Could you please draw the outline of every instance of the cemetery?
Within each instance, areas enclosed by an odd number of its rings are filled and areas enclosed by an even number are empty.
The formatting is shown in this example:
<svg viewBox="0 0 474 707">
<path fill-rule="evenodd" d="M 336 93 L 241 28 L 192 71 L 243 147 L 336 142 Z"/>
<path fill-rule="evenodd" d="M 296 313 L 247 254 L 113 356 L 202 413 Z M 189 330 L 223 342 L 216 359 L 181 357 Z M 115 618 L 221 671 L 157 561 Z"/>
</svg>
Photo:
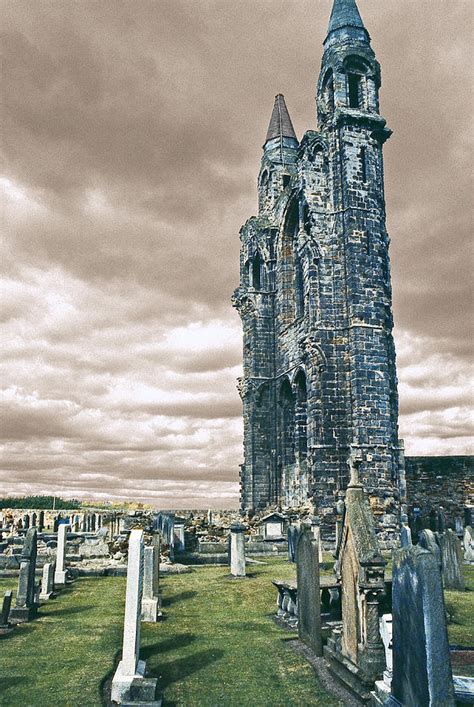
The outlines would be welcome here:
<svg viewBox="0 0 474 707">
<path fill-rule="evenodd" d="M 359 476 L 357 459 L 351 462 L 351 477 L 334 541 L 321 540 L 318 519 L 311 515 L 301 522 L 279 512 L 235 521 L 234 514 L 146 513 L 103 518 L 94 531 L 73 531 L 66 517 L 55 531 L 7 524 L 4 517 L 1 528 L 0 585 L 2 604 L 0 623 L 0 704 L 66 704 L 299 705 L 453 705 L 474 703 L 474 569 L 471 526 L 456 530 L 445 526 L 441 511 L 436 530 L 419 529 L 415 545 L 407 518 L 402 525 L 399 544 L 390 552 L 379 549 L 375 522 Z M 214 561 L 189 564 L 190 548 L 195 546 L 196 527 L 205 539 L 214 538 L 225 548 L 226 563 Z M 82 568 L 78 548 L 86 544 L 90 547 L 110 546 L 108 553 L 98 550 L 102 566 Z M 267 554 L 250 555 L 247 550 L 269 538 Z M 123 548 L 119 565 L 114 558 L 117 547 Z"/>
</svg>

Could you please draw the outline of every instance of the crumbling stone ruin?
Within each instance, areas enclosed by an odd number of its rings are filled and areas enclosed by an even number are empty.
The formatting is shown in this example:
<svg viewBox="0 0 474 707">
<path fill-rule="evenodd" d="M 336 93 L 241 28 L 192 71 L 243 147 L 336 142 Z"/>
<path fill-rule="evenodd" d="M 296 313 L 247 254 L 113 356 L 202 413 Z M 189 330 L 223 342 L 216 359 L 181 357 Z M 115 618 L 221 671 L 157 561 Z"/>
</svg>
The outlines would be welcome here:
<svg viewBox="0 0 474 707">
<path fill-rule="evenodd" d="M 335 0 L 326 37 L 316 97 L 319 130 L 309 130 L 298 140 L 282 94 L 277 94 L 265 142 L 258 181 L 258 216 L 250 218 L 241 229 L 240 284 L 232 297 L 243 324 L 244 374 L 238 385 L 243 402 L 245 461 L 241 469 L 241 509 L 254 510 L 274 504 L 292 507 L 312 502 L 322 517 L 332 514 L 337 493 L 347 488 L 347 463 L 351 448 L 360 454 L 362 480 L 381 524 L 395 525 L 405 493 L 403 448 L 398 436 L 398 397 L 394 347 L 388 234 L 386 234 L 382 146 L 391 134 L 379 108 L 380 67 L 354 0 Z"/>
</svg>

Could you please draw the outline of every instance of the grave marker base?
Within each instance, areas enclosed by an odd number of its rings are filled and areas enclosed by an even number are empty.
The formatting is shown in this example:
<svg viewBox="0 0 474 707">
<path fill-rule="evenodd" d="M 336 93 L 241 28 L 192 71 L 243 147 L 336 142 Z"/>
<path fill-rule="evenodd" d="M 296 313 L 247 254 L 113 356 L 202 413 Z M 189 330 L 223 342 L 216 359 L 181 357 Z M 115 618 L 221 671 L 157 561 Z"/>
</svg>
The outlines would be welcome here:
<svg viewBox="0 0 474 707">
<path fill-rule="evenodd" d="M 137 664 L 136 674 L 130 675 L 123 674 L 123 662 L 120 661 L 112 681 L 111 697 L 111 701 L 124 705 L 134 705 L 141 704 L 161 706 L 161 699 L 155 701 L 155 695 L 157 679 L 151 678 L 145 678 L 145 671 L 146 665 L 145 661 L 139 660 Z"/>
<path fill-rule="evenodd" d="M 13 607 L 10 611 L 9 619 L 13 624 L 18 623 L 22 623 L 27 622 L 31 620 L 36 617 L 37 611 L 37 605 L 32 607 Z"/>
<path fill-rule="evenodd" d="M 142 599 L 142 605 L 141 620 L 145 622 L 156 622 L 158 618 L 162 616 L 162 612 L 160 610 L 160 602 L 158 598 L 153 598 L 149 599 Z"/>
</svg>

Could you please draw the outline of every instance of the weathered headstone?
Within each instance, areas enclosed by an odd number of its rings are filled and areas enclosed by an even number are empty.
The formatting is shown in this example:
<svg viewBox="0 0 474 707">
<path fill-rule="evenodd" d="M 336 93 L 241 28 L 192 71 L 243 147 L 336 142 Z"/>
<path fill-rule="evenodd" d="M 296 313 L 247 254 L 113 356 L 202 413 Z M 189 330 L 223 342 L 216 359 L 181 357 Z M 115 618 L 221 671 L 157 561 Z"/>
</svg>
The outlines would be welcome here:
<svg viewBox="0 0 474 707">
<path fill-rule="evenodd" d="M 392 601 L 393 629 L 393 672 L 391 694 L 395 699 L 386 704 L 408 707 L 454 707 L 454 691 L 450 659 L 443 592 L 440 570 L 435 555 L 419 546 L 394 551 Z"/>
<path fill-rule="evenodd" d="M 384 705 L 388 698 L 390 697 L 393 668 L 392 637 L 393 639 L 393 623 L 391 614 L 384 614 L 380 619 L 380 633 L 384 647 L 385 655 L 386 668 L 383 673 L 383 679 L 375 682 L 375 690 L 373 704 L 378 705 Z"/>
<path fill-rule="evenodd" d="M 129 540 L 126 594 L 122 658 L 118 666 L 112 681 L 111 700 L 120 704 L 134 700 L 153 701 L 157 680 L 145 678 L 145 661 L 139 660 L 141 612 L 144 562 L 144 537 L 142 529 L 135 529 L 130 532 Z"/>
<path fill-rule="evenodd" d="M 3 600 L 2 607 L 0 613 L 0 635 L 4 635 L 11 632 L 13 629 L 9 621 L 9 617 L 11 608 L 12 598 L 13 592 L 10 590 L 5 593 Z"/>
<path fill-rule="evenodd" d="M 239 524 L 231 525 L 230 532 L 230 564 L 231 574 L 235 577 L 245 577 L 246 573 L 245 560 L 245 537 L 244 532 L 247 528 L 243 525 Z"/>
<path fill-rule="evenodd" d="M 184 552 L 185 548 L 185 520 L 175 517 L 174 522 L 173 544 L 175 552 Z"/>
<path fill-rule="evenodd" d="M 317 516 L 313 516 L 310 520 L 310 524 L 312 533 L 314 538 L 318 544 L 318 555 L 319 563 L 323 563 L 323 558 L 321 537 L 320 530 L 320 518 Z"/>
<path fill-rule="evenodd" d="M 434 555 L 437 561 L 439 567 L 441 567 L 441 551 L 437 541 L 436 536 L 434 532 L 428 529 L 425 529 L 420 532 L 418 539 L 418 544 L 420 547 L 429 551 Z"/>
<path fill-rule="evenodd" d="M 55 570 L 54 563 L 46 563 L 43 567 L 41 590 L 40 597 L 39 595 L 40 600 L 45 601 L 50 599 L 54 591 L 54 576 Z"/>
<path fill-rule="evenodd" d="M 334 628 L 324 649 L 324 654 L 328 661 L 330 671 L 363 700 L 368 700 L 376 680 L 381 679 L 385 665 L 385 656 L 379 628 L 379 597 L 385 592 L 384 571 L 386 562 L 382 556 L 375 532 L 375 520 L 358 475 L 358 468 L 361 462 L 361 451 L 356 449 L 351 452 L 350 461 L 351 479 L 346 491 L 346 498 L 340 537 L 336 554 L 338 571 L 342 587 L 342 628 Z"/>
<path fill-rule="evenodd" d="M 69 526 L 65 523 L 61 523 L 58 528 L 58 541 L 57 548 L 56 565 L 54 578 L 54 582 L 56 585 L 63 586 L 66 584 L 66 578 L 65 561 L 66 547 L 67 533 Z"/>
<path fill-rule="evenodd" d="M 45 515 L 43 510 L 41 510 L 39 514 L 38 528 L 39 532 L 42 532 L 44 528 L 44 519 Z"/>
<path fill-rule="evenodd" d="M 288 560 L 291 562 L 296 562 L 296 545 L 299 532 L 297 526 L 289 525 L 287 530 L 288 550 Z"/>
<path fill-rule="evenodd" d="M 319 543 L 314 537 L 309 527 L 305 525 L 299 535 L 297 543 L 296 559 L 297 567 L 298 609 L 298 632 L 300 640 L 307 644 L 317 656 L 322 656 L 321 611 L 319 568 Z"/>
<path fill-rule="evenodd" d="M 412 545 L 412 540 L 411 531 L 408 525 L 408 516 L 402 516 L 402 524 L 400 530 L 400 547 L 408 547 Z"/>
<path fill-rule="evenodd" d="M 469 563 L 474 563 L 474 538 L 473 531 L 471 526 L 466 526 L 464 530 L 464 536 L 463 540 L 464 550 L 464 560 Z"/>
<path fill-rule="evenodd" d="M 37 528 L 30 528 L 26 534 L 24 543 L 20 559 L 20 567 L 18 588 L 15 606 L 10 613 L 11 620 L 18 623 L 28 621 L 36 614 L 37 606 L 35 602 L 35 577 L 37 550 Z"/>
<path fill-rule="evenodd" d="M 458 517 L 455 518 L 455 531 L 458 536 L 462 537 L 463 535 L 463 522 L 462 518 L 458 516 Z"/>
<path fill-rule="evenodd" d="M 155 591 L 157 590 L 156 583 L 156 564 L 155 557 L 156 551 L 154 546 L 146 546 L 144 549 L 144 560 L 143 587 L 141 609 L 141 615 L 142 621 L 152 622 L 156 622 L 160 614 L 159 609 L 159 598 Z"/>
<path fill-rule="evenodd" d="M 465 583 L 462 570 L 463 557 L 461 545 L 460 541 L 455 532 L 448 528 L 444 533 L 438 535 L 438 540 L 441 553 L 441 562 L 443 582 L 444 588 L 450 590 L 465 591 Z"/>
<path fill-rule="evenodd" d="M 472 527 L 472 507 L 469 507 L 469 506 L 464 508 L 464 527 L 468 526 Z"/>
<path fill-rule="evenodd" d="M 438 519 L 437 523 L 438 527 L 438 532 L 443 533 L 446 531 L 447 527 L 447 521 L 446 514 L 443 507 L 441 506 L 440 505 L 438 512 Z"/>
</svg>

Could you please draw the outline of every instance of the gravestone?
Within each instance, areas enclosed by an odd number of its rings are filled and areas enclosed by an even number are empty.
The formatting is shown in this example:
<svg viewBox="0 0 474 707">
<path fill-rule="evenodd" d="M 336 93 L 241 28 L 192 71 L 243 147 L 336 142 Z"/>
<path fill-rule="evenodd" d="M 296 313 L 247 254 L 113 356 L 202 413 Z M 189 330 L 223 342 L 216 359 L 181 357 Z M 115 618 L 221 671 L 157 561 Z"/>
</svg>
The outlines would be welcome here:
<svg viewBox="0 0 474 707">
<path fill-rule="evenodd" d="M 462 518 L 458 516 L 458 517 L 455 518 L 455 530 L 457 535 L 461 537 L 463 536 L 463 523 Z"/>
<path fill-rule="evenodd" d="M 65 557 L 66 551 L 67 532 L 70 527 L 65 523 L 60 523 L 58 530 L 58 539 L 56 561 L 56 566 L 54 580 L 55 585 L 64 586 L 66 582 Z"/>
<path fill-rule="evenodd" d="M 297 543 L 296 558 L 297 570 L 298 606 L 298 632 L 300 640 L 310 647 L 316 656 L 322 656 L 321 609 L 319 567 L 319 543 L 314 537 L 309 527 L 305 525 L 299 535 Z"/>
<path fill-rule="evenodd" d="M 54 563 L 46 563 L 43 567 L 41 590 L 39 598 L 44 601 L 49 600 L 53 594 L 54 590 L 54 576 L 55 570 Z"/>
<path fill-rule="evenodd" d="M 438 512 L 438 519 L 437 523 L 438 527 L 438 532 L 443 533 L 446 531 L 447 527 L 447 521 L 446 514 L 443 507 L 441 506 L 440 505 Z"/>
<path fill-rule="evenodd" d="M 319 563 L 323 563 L 323 558 L 321 537 L 320 530 L 320 519 L 317 515 L 310 518 L 310 524 L 312 533 L 314 538 L 318 544 L 318 555 Z"/>
<path fill-rule="evenodd" d="M 144 550 L 143 593 L 142 592 L 141 615 L 142 621 L 151 622 L 156 622 L 160 614 L 159 609 L 159 597 L 155 593 L 157 589 L 156 574 L 156 561 L 155 559 L 156 551 L 154 546 L 146 546 Z"/>
<path fill-rule="evenodd" d="M 175 517 L 174 522 L 173 541 L 173 545 L 175 552 L 184 552 L 185 548 L 185 520 L 180 518 Z"/>
<path fill-rule="evenodd" d="M 373 697 L 373 705 L 384 705 L 387 700 L 390 696 L 391 690 L 391 685 L 393 670 L 393 654 L 392 650 L 393 626 L 392 614 L 384 614 L 380 619 L 380 633 L 384 647 L 385 655 L 386 668 L 383 673 L 383 679 L 375 682 L 375 691 Z"/>
<path fill-rule="evenodd" d="M 130 532 L 129 540 L 127 574 L 125 610 L 122 657 L 112 681 L 111 700 L 118 703 L 138 701 L 153 701 L 156 687 L 156 679 L 145 678 L 145 661 L 139 659 L 140 643 L 141 610 L 142 598 L 144 562 L 144 535 L 142 529 L 135 529 Z"/>
<path fill-rule="evenodd" d="M 238 578 L 246 576 L 245 557 L 245 537 L 244 532 L 247 528 L 243 525 L 239 524 L 231 525 L 230 532 L 230 563 L 231 575 Z"/>
<path fill-rule="evenodd" d="M 288 560 L 291 562 L 296 562 L 296 545 L 299 532 L 297 526 L 289 525 L 287 530 L 288 548 Z"/>
<path fill-rule="evenodd" d="M 412 541 L 411 530 L 407 524 L 402 524 L 400 531 L 400 547 L 409 547 L 412 545 Z"/>
<path fill-rule="evenodd" d="M 472 507 L 465 507 L 464 510 L 464 527 L 468 526 L 472 527 Z"/>
<path fill-rule="evenodd" d="M 42 532 L 44 528 L 44 519 L 45 515 L 43 509 L 41 512 L 40 510 L 39 517 L 38 528 L 39 532 Z"/>
<path fill-rule="evenodd" d="M 469 563 L 474 563 L 474 538 L 473 531 L 471 526 L 466 526 L 464 530 L 464 536 L 463 540 L 464 550 L 464 560 Z"/>
<path fill-rule="evenodd" d="M 18 588 L 15 606 L 10 613 L 11 620 L 17 623 L 29 621 L 36 614 L 37 606 L 35 602 L 35 577 L 37 550 L 37 528 L 29 528 L 26 534 L 24 543 L 20 559 L 20 567 Z"/>
<path fill-rule="evenodd" d="M 453 530 L 449 529 L 446 532 L 438 535 L 438 540 L 441 553 L 441 561 L 443 584 L 445 589 L 450 590 L 465 591 L 465 583 L 462 570 L 463 557 L 461 545 L 460 541 L 456 534 Z"/>
<path fill-rule="evenodd" d="M 429 551 L 433 554 L 437 561 L 440 568 L 441 566 L 441 551 L 437 541 L 436 536 L 432 530 L 425 529 L 420 532 L 418 540 L 418 544 L 420 547 Z"/>
<path fill-rule="evenodd" d="M 336 555 L 336 567 L 341 586 L 342 627 L 333 628 L 323 652 L 329 664 L 329 671 L 364 701 L 369 700 L 375 681 L 381 679 L 385 665 L 385 655 L 379 627 L 379 598 L 385 593 L 384 570 L 386 562 L 382 556 L 375 532 L 376 523 L 368 500 L 360 483 L 358 470 L 362 460 L 362 451 L 356 448 L 351 451 L 349 460 L 351 479 L 346 491 L 346 497 Z"/>
<path fill-rule="evenodd" d="M 5 635 L 11 632 L 13 628 L 9 622 L 9 618 L 13 593 L 10 589 L 5 594 L 3 599 L 2 606 L 0 613 L 0 635 Z"/>
<path fill-rule="evenodd" d="M 440 570 L 435 555 L 419 546 L 394 551 L 393 568 L 392 607 L 393 625 L 393 671 L 391 696 L 393 696 L 387 704 L 408 707 L 454 707 L 455 702 L 446 623 L 446 616 Z"/>
</svg>

